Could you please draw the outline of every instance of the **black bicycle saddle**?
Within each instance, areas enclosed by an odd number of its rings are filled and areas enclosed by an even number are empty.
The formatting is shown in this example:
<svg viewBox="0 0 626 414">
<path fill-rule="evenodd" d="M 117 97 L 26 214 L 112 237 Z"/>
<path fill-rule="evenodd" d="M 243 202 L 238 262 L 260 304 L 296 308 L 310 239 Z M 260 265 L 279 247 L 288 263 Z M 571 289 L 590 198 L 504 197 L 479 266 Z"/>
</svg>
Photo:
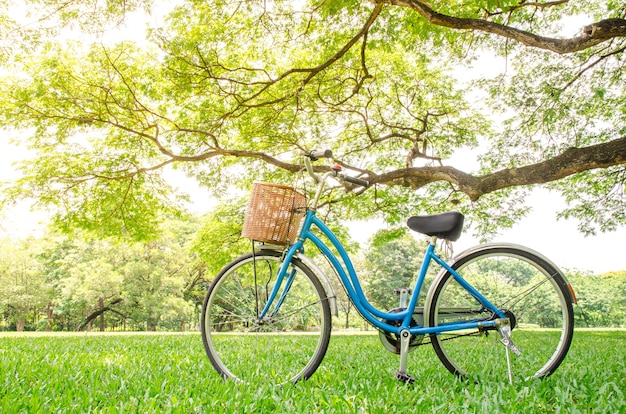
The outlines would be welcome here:
<svg viewBox="0 0 626 414">
<path fill-rule="evenodd" d="M 435 236 L 439 238 L 452 241 L 456 241 L 460 236 L 462 232 L 464 217 L 460 212 L 446 212 L 446 213 L 424 216 L 415 216 L 408 218 L 407 225 L 410 229 L 422 234 L 430 236 Z"/>
</svg>

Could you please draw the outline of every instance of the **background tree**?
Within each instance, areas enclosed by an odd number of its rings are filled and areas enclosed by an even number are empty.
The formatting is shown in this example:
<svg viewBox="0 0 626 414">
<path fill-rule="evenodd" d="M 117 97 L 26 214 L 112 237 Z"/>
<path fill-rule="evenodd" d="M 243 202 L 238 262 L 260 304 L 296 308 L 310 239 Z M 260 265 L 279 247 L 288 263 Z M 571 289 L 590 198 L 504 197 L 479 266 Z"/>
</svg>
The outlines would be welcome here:
<svg viewBox="0 0 626 414">
<path fill-rule="evenodd" d="M 74 301 L 64 295 L 62 290 L 65 279 L 70 277 L 69 270 L 72 266 L 66 266 L 68 259 L 75 257 L 77 248 L 75 244 L 68 238 L 51 232 L 46 234 L 43 238 L 43 242 L 44 248 L 38 253 L 37 258 L 38 262 L 41 263 L 42 269 L 51 288 L 53 298 L 51 311 L 48 315 L 48 322 L 52 330 L 71 330 L 75 328 L 77 324 L 75 320 L 76 315 L 84 313 Z"/>
<path fill-rule="evenodd" d="M 98 329 L 103 325 L 105 330 L 192 330 L 196 327 L 207 284 L 215 274 L 209 270 L 215 263 L 204 265 L 188 246 L 200 238 L 196 233 L 206 236 L 208 230 L 200 229 L 195 219 L 166 221 L 159 239 L 151 244 L 93 240 L 51 233 L 24 241 L 4 239 L 0 246 L 0 330 L 55 330 Z M 424 246 L 407 235 L 405 229 L 379 231 L 353 263 L 363 279 L 366 295 L 382 307 L 393 308 L 398 307 L 398 298 L 392 291 L 397 287 L 410 286 L 414 281 Z M 567 277 L 574 287 L 580 305 L 576 309 L 576 325 L 583 327 L 626 327 L 626 273 L 622 271 L 599 275 L 578 271 L 567 271 Z M 342 327 L 360 327 L 358 318 L 332 273 L 318 260 L 338 293 L 339 317 L 335 322 Z M 522 281 L 529 275 L 498 263 L 485 261 L 481 273 L 493 272 Z M 527 317 L 541 322 L 542 326 L 550 326 L 551 309 L 539 309 L 529 306 L 533 313 Z M 209 244 L 203 245 L 208 255 L 211 246 L 219 245 L 215 239 L 204 239 Z M 481 292 L 499 288 L 492 283 L 479 286 Z"/>
<path fill-rule="evenodd" d="M 87 233 L 77 234 L 72 238 L 51 232 L 27 244 L 5 243 L 0 251 L 1 263 L 0 311 L 5 322 L 15 323 L 15 308 L 19 303 L 27 317 L 21 324 L 27 323 L 29 329 L 79 330 L 92 328 L 93 322 L 101 330 L 117 329 L 150 330 L 162 329 L 175 330 L 195 328 L 198 318 L 198 308 L 206 291 L 205 267 L 189 247 L 199 227 L 199 221 L 191 217 L 185 220 L 167 220 L 162 227 L 160 238 L 150 243 L 126 242 L 111 239 L 95 240 Z M 39 271 L 25 272 L 23 262 Z"/>
<path fill-rule="evenodd" d="M 374 235 L 370 246 L 364 254 L 364 260 L 363 275 L 366 285 L 364 289 L 367 296 L 374 304 L 383 309 L 391 309 L 399 307 L 399 296 L 393 292 L 400 288 L 412 288 L 419 272 L 426 247 L 425 241 L 420 244 L 403 228 L 392 230 L 381 230 Z M 427 290 L 423 290 L 421 297 L 422 304 Z M 432 275 L 427 279 L 432 280 Z"/>
<path fill-rule="evenodd" d="M 27 130 L 35 159 L 22 164 L 22 179 L 4 190 L 8 200 L 26 196 L 55 209 L 55 221 L 65 229 L 86 228 L 108 235 L 152 239 L 164 215 L 180 211 L 180 205 L 159 173 L 170 164 L 183 169 L 219 197 L 232 187 L 248 187 L 253 179 L 294 180 L 286 176 L 300 169 L 293 150 L 330 147 L 350 169 L 373 184 L 355 198 L 355 192 L 339 197 L 340 205 L 358 217 L 380 216 L 393 223 L 417 211 L 433 212 L 455 208 L 467 214 L 478 233 L 489 234 L 512 223 L 527 211 L 523 202 L 530 185 L 546 183 L 563 194 L 569 205 L 560 215 L 579 219 L 584 232 L 612 230 L 625 222 L 623 190 L 626 155 L 623 73 L 626 28 L 623 3 L 605 0 L 527 2 L 470 0 L 311 1 L 233 2 L 179 1 L 161 26 L 150 29 L 145 44 L 108 41 L 104 32 L 149 3 L 75 0 L 56 10 L 54 4 L 27 3 L 33 16 L 47 16 L 25 29 L 9 19 L 10 33 L 30 30 L 13 48 L 5 45 L 3 59 L 5 74 L 0 91 L 0 126 Z M 466 72 L 475 61 L 484 56 L 500 58 L 502 73 L 459 81 L 455 73 Z M 50 32 L 61 34 L 65 23 L 83 34 L 83 43 L 50 37 Z M 474 166 L 450 158 L 472 148 L 478 155 Z"/>
<path fill-rule="evenodd" d="M 212 276 L 217 275 L 221 268 L 243 252 L 251 248 L 249 240 L 241 238 L 245 209 L 247 205 L 247 200 L 237 199 L 231 201 L 225 200 L 210 213 L 206 217 L 202 226 L 195 236 L 191 248 L 205 264 L 207 273 Z"/>
<path fill-rule="evenodd" d="M 129 255 L 131 259 L 124 266 L 122 271 L 126 288 L 123 293 L 124 301 L 130 305 L 133 319 L 146 324 L 146 329 L 154 332 L 159 324 L 183 326 L 188 322 L 187 318 L 193 313 L 184 300 L 184 293 L 185 281 L 180 273 L 186 258 L 180 255 L 180 251 L 165 250 L 158 247 L 135 245 Z"/>
<path fill-rule="evenodd" d="M 577 272 L 569 272 L 568 278 L 575 288 L 580 311 L 576 316 L 576 326 L 587 327 L 603 326 L 612 327 L 622 327 L 626 326 L 626 272 L 622 271 L 618 272 L 610 272 L 600 275 L 596 275 L 585 272 L 575 271 Z"/>
<path fill-rule="evenodd" d="M 51 292 L 41 265 L 37 260 L 33 252 L 40 247 L 36 240 L 28 239 L 15 244 L 4 238 L 0 252 L 0 310 L 8 324 L 13 325 L 17 331 L 23 331 L 28 322 L 31 329 L 43 319 L 43 327 L 47 326 L 44 310 L 52 297 Z"/>
</svg>

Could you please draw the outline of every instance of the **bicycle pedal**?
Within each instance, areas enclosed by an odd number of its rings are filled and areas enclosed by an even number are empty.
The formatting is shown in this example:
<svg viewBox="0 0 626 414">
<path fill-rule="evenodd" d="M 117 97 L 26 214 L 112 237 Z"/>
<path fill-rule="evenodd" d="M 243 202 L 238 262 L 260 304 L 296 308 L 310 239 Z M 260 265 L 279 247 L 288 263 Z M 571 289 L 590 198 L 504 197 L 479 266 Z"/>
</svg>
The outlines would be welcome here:
<svg viewBox="0 0 626 414">
<path fill-rule="evenodd" d="M 406 372 L 398 370 L 396 370 L 395 375 L 395 379 L 404 383 L 412 384 L 415 382 L 415 378 L 411 375 L 406 373 Z"/>
</svg>

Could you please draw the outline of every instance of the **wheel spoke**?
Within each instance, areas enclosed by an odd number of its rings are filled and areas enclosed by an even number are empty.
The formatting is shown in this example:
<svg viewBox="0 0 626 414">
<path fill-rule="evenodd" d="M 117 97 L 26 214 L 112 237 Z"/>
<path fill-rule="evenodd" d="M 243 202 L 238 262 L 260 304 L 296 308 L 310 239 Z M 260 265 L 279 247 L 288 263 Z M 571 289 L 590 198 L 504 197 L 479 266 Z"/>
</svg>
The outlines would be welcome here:
<svg viewBox="0 0 626 414">
<path fill-rule="evenodd" d="M 325 290 L 313 272 L 301 263 L 294 260 L 292 267 L 295 271 L 294 279 L 274 315 L 270 315 L 264 320 L 259 320 L 257 309 L 263 309 L 277 279 L 274 270 L 281 268 L 282 255 L 278 252 L 267 251 L 242 256 L 229 265 L 218 275 L 209 288 L 203 307 L 201 328 L 204 345 L 212 364 L 223 377 L 249 382 L 270 382 L 278 384 L 305 379 L 312 375 L 321 361 L 328 346 L 331 326 L 330 310 Z"/>
<path fill-rule="evenodd" d="M 548 282 L 555 277 L 555 273 L 549 277 L 544 278 L 544 279 L 532 286 L 531 286 L 524 291 L 511 298 L 507 301 L 498 305 L 498 309 L 513 309 L 515 305 L 528 296 L 537 289 L 544 284 Z M 513 305 L 509 305 L 510 302 Z"/>
<path fill-rule="evenodd" d="M 512 372 L 516 377 L 526 378 L 546 376 L 553 372 L 563 360 L 570 346 L 573 329 L 573 314 L 565 282 L 553 266 L 530 252 L 513 247 L 502 247 L 496 246 L 477 251 L 457 259 L 453 268 L 466 280 L 508 316 L 513 328 L 509 341 L 513 338 L 515 346 L 521 350 L 521 355 L 512 354 L 508 366 L 505 348 L 501 343 L 502 336 L 493 330 L 487 329 L 466 330 L 431 336 L 431 341 L 437 354 L 448 370 L 458 375 L 475 377 L 494 376 L 504 379 Z M 484 309 L 477 299 L 471 295 L 449 274 L 443 274 L 435 283 L 429 304 L 429 326 L 468 322 L 480 322 L 481 318 L 475 317 Z M 484 320 L 493 320 L 494 316 L 490 313 Z"/>
</svg>

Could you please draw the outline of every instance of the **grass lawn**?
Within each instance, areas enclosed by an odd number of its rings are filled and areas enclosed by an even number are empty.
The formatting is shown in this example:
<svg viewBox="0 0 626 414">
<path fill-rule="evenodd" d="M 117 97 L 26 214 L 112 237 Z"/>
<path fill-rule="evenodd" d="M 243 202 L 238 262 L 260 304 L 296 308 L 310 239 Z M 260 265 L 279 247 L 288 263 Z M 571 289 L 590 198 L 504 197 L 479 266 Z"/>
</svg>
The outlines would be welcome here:
<svg viewBox="0 0 626 414">
<path fill-rule="evenodd" d="M 199 334 L 115 335 L 82 334 L 66 335 L 34 335 L 0 334 L 0 413 L 96 412 L 101 413 L 200 412 L 369 413 L 410 412 L 414 413 L 501 412 L 626 413 L 626 331 L 577 330 L 571 350 L 563 364 L 550 378 L 511 385 L 504 378 L 502 382 L 467 383 L 451 375 L 440 363 L 430 346 L 421 347 L 409 355 L 409 371 L 418 378 L 414 385 L 399 384 L 393 377 L 399 357 L 385 351 L 375 335 L 333 335 L 323 364 L 309 381 L 283 387 L 270 387 L 262 384 L 244 385 L 222 380 L 213 369 L 205 354 Z"/>
</svg>

